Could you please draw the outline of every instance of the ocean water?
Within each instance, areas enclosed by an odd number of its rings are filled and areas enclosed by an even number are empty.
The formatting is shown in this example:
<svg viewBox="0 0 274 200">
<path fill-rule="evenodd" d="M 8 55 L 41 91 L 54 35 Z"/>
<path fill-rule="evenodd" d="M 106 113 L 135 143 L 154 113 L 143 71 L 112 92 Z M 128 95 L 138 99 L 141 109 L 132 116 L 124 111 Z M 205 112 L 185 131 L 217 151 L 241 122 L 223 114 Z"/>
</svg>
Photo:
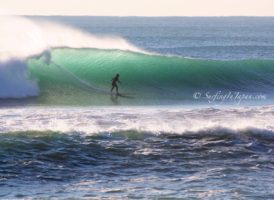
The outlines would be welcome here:
<svg viewBox="0 0 274 200">
<path fill-rule="evenodd" d="M 0 40 L 0 199 L 65 199 L 69 198 L 84 199 L 273 199 L 274 157 L 274 108 L 273 104 L 274 96 L 274 17 L 157 17 L 153 18 L 137 17 L 45 17 L 33 16 L 31 17 L 1 17 Z M 118 86 L 122 96 L 110 95 L 111 78 L 118 72 L 122 83 Z"/>
</svg>

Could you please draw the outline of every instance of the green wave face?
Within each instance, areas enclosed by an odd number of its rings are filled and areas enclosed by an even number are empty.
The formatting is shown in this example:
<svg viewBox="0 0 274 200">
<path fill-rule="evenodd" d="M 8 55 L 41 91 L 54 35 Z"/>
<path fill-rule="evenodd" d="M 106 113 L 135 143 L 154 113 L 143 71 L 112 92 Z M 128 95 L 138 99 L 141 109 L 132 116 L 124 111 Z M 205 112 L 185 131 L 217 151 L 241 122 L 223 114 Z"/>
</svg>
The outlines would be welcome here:
<svg viewBox="0 0 274 200">
<path fill-rule="evenodd" d="M 40 88 L 40 95 L 37 100 L 43 104 L 80 105 L 144 104 L 163 104 L 173 102 L 193 101 L 192 94 L 196 91 L 237 91 L 253 93 L 260 92 L 267 92 L 274 87 L 274 61 L 262 60 L 220 61 L 212 61 L 189 59 L 183 58 L 141 54 L 116 50 L 76 49 L 61 48 L 52 50 L 50 62 L 46 62 L 43 56 L 28 59 L 28 65 L 30 77 L 36 80 Z M 121 83 L 119 87 L 120 92 L 128 94 L 124 97 L 118 97 L 107 94 L 110 90 L 111 86 L 111 79 L 119 72 Z"/>
</svg>

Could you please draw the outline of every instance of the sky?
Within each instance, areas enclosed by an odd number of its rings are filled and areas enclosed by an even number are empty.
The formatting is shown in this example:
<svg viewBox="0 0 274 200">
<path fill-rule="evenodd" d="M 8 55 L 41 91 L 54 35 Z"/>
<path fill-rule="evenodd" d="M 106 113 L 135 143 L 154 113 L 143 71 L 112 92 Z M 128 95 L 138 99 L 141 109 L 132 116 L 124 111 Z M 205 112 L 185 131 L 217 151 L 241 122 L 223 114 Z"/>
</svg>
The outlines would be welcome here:
<svg viewBox="0 0 274 200">
<path fill-rule="evenodd" d="M 274 0 L 0 0 L 0 15 L 78 15 L 101 16 L 274 16 Z"/>
</svg>

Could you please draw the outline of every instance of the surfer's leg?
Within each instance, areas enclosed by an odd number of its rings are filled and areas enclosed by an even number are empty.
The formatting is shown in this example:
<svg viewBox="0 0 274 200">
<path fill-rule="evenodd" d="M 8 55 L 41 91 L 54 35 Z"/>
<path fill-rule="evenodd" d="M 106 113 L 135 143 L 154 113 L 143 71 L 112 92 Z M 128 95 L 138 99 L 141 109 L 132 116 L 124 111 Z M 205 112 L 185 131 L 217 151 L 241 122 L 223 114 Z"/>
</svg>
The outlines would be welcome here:
<svg viewBox="0 0 274 200">
<path fill-rule="evenodd" d="M 111 89 L 111 94 L 115 86 L 113 85 Z"/>
<path fill-rule="evenodd" d="M 118 90 L 118 86 L 116 84 L 115 88 L 116 86 L 116 93 L 119 94 Z"/>
</svg>

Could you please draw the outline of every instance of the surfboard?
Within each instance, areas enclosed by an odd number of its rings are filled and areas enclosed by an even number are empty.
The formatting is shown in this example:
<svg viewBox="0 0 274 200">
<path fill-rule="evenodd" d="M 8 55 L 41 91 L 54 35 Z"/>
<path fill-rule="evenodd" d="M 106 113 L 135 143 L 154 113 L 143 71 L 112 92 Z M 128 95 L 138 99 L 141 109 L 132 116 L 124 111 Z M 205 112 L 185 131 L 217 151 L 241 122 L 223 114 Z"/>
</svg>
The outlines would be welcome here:
<svg viewBox="0 0 274 200">
<path fill-rule="evenodd" d="M 86 87 L 86 88 L 102 94 L 106 94 L 115 95 L 120 97 L 132 99 L 135 98 L 133 93 L 121 93 L 115 94 L 117 93 L 112 93 L 104 89 L 97 87 L 94 85 L 86 81 L 81 79 L 77 76 L 73 74 L 73 73 L 66 69 L 62 66 L 54 62 L 51 62 L 54 64 L 65 73 L 75 80 L 83 86 Z"/>
<path fill-rule="evenodd" d="M 132 99 L 136 97 L 132 96 L 135 94 L 131 93 L 119 93 L 117 94 L 112 94 L 110 95 L 114 95 L 124 98 L 128 98 Z"/>
</svg>

